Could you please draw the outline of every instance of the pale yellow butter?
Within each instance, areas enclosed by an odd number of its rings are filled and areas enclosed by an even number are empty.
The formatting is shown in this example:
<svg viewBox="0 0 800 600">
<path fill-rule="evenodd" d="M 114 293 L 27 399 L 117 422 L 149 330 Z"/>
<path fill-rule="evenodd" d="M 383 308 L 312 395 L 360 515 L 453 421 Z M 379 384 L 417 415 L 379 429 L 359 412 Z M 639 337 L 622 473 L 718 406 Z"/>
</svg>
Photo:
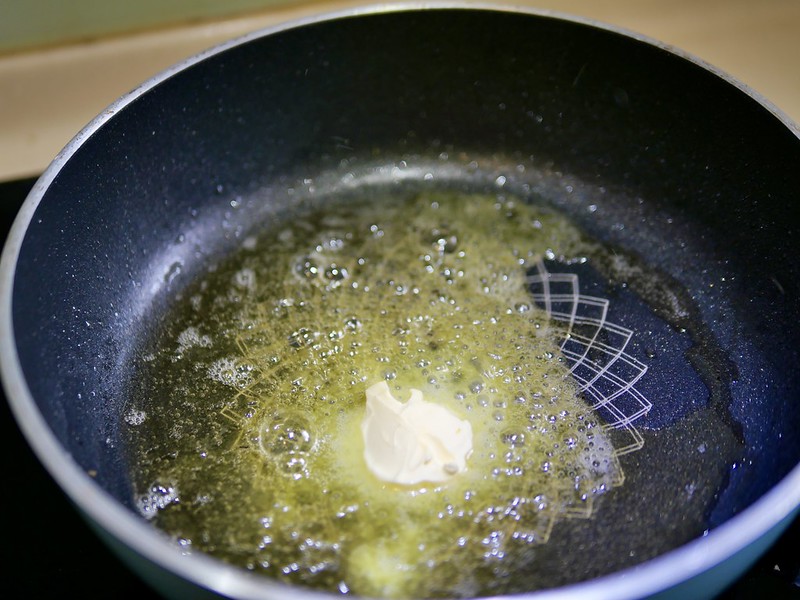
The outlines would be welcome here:
<svg viewBox="0 0 800 600">
<path fill-rule="evenodd" d="M 364 457 L 369 470 L 383 481 L 406 485 L 413 485 L 425 482 L 437 483 L 445 481 L 467 469 L 466 463 L 472 451 L 472 428 L 468 421 L 460 419 L 445 407 L 425 400 L 421 391 L 412 388 L 410 399 L 404 404 L 393 397 L 387 383 L 382 381 L 368 388 L 366 392 L 366 414 L 361 426 L 365 445 Z"/>
</svg>

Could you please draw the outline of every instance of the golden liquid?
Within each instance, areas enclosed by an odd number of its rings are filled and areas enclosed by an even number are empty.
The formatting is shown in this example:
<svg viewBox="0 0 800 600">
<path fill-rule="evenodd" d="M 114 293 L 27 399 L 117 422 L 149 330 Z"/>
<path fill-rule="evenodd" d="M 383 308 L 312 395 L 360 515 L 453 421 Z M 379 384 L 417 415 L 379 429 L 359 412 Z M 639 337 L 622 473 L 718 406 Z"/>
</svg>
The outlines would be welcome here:
<svg viewBox="0 0 800 600">
<path fill-rule="evenodd" d="M 559 330 L 532 302 L 525 286 L 526 271 L 547 251 L 567 254 L 578 246 L 579 234 L 564 218 L 516 200 L 429 192 L 409 200 L 382 198 L 336 203 L 304 212 L 244 243 L 237 253 L 185 292 L 142 371 L 142 398 L 129 408 L 130 443 L 136 454 L 134 479 L 140 511 L 189 550 L 204 552 L 280 580 L 366 595 L 393 597 L 467 596 L 490 592 L 486 584 L 527 547 L 546 542 L 554 522 L 567 517 L 591 515 L 592 501 L 622 478 L 609 440 L 581 397 L 558 350 Z M 465 472 L 440 485 L 398 486 L 379 481 L 365 466 L 360 428 L 368 386 L 386 379 L 396 398 L 407 399 L 412 387 L 472 424 L 474 449 Z"/>
</svg>

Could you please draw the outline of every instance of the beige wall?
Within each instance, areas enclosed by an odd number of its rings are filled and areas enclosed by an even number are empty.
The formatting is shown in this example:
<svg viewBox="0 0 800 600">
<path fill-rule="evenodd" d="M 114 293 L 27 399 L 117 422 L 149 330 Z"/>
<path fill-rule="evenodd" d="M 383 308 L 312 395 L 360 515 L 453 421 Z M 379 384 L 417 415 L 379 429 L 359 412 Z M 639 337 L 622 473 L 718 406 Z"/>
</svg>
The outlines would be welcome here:
<svg viewBox="0 0 800 600">
<path fill-rule="evenodd" d="M 172 26 L 192 21 L 197 22 L 249 12 L 292 2 L 292 0 L 22 0 L 0 0 L 0 53 L 29 50 L 36 47 L 86 40 L 144 30 L 150 28 Z"/>
</svg>

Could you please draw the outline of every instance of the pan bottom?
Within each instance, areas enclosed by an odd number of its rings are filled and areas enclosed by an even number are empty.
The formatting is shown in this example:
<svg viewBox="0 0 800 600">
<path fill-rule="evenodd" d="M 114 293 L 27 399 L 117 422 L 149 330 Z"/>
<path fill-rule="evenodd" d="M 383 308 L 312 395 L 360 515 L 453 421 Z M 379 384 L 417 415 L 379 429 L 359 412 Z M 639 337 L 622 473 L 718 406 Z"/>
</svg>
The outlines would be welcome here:
<svg viewBox="0 0 800 600">
<path fill-rule="evenodd" d="M 736 424 L 722 407 L 719 392 L 728 383 L 718 378 L 709 384 L 693 353 L 714 359 L 713 343 L 701 349 L 686 332 L 687 314 L 691 313 L 691 297 L 672 280 L 665 290 L 666 277 L 656 269 L 645 268 L 636 256 L 601 243 L 584 232 L 570 238 L 569 253 L 547 251 L 550 272 L 573 272 L 579 276 L 584 293 L 610 298 L 610 318 L 636 331 L 628 350 L 631 357 L 649 366 L 649 373 L 636 385 L 657 407 L 638 422 L 645 447 L 619 458 L 626 482 L 596 498 L 596 507 L 590 519 L 563 519 L 548 532 L 548 543 L 523 544 L 490 568 L 491 576 L 480 590 L 484 594 L 513 593 L 557 586 L 607 574 L 657 556 L 704 534 L 711 526 L 711 513 L 729 481 L 731 466 L 742 456 L 742 440 Z M 311 199 L 293 200 L 282 219 L 268 223 L 266 236 L 280 236 L 286 224 L 310 207 L 362 201 L 366 198 L 384 198 L 387 206 L 396 206 L 421 193 L 418 185 L 377 184 L 373 181 L 345 192 L 336 189 L 333 198 L 317 191 Z M 126 413 L 127 426 L 138 435 L 147 416 L 153 410 L 152 397 L 161 401 L 171 394 L 192 398 L 197 394 L 178 379 L 153 377 L 149 370 L 166 331 L 154 329 L 139 351 L 138 380 L 168 382 L 166 388 L 149 388 L 138 401 L 142 410 L 129 406 Z M 146 509 L 153 513 L 186 505 L 175 486 L 163 480 L 153 485 L 152 471 L 143 480 L 139 474 L 135 489 L 150 488 Z M 180 326 L 181 332 L 172 331 L 169 351 L 172 362 L 184 350 L 212 345 L 211 337 L 202 329 Z M 239 286 L 238 295 L 243 295 L 254 272 L 229 258 L 213 262 L 212 274 L 222 272 Z M 478 186 L 457 178 L 431 189 L 471 193 L 491 190 L 500 203 L 514 195 L 495 189 L 496 181 Z M 207 315 L 226 303 L 200 300 L 197 282 L 181 289 L 176 296 Z M 538 206 L 543 215 L 557 215 L 563 208 L 558 202 L 529 192 L 523 202 Z M 150 441 L 146 445 L 149 453 L 160 447 L 155 461 L 161 469 L 182 452 Z M 250 373 L 231 363 L 228 385 L 246 381 Z M 246 231 L 236 237 L 246 253 L 261 244 Z M 611 431 L 609 435 L 618 448 L 625 445 L 629 431 Z M 620 277 L 620 265 L 637 264 L 636 277 Z M 173 530 L 177 544 L 192 545 L 191 536 Z M 171 414 L 165 421 L 171 425 L 174 438 L 181 426 Z M 290 570 L 280 575 L 301 583 L 307 582 Z M 228 560 L 237 561 L 237 550 L 221 550 Z M 254 568 L 254 560 L 245 558 L 243 566 Z M 470 596 L 476 590 L 468 585 L 462 592 Z M 207 502 L 194 498 L 193 503 L 203 508 Z M 246 395 L 237 395 L 247 411 Z M 162 316 L 160 322 L 165 325 L 173 319 Z M 446 594 L 458 593 L 458 589 L 448 588 Z"/>
</svg>

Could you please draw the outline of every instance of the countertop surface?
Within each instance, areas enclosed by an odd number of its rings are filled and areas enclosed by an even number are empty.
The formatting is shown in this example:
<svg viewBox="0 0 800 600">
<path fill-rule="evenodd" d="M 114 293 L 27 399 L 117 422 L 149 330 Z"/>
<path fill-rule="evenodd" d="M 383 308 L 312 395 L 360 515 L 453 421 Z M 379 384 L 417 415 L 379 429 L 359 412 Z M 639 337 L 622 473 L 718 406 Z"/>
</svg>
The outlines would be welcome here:
<svg viewBox="0 0 800 600">
<path fill-rule="evenodd" d="M 196 24 L 0 57 L 0 211 L 3 237 L 34 179 L 73 135 L 115 99 L 159 71 L 199 51 L 239 35 L 291 19 L 365 3 L 339 0 L 332 2 L 292 2 L 275 9 L 227 20 Z M 795 122 L 800 121 L 800 2 L 789 0 L 671 0 L 566 0 L 516 3 L 585 17 L 632 30 L 692 53 L 748 85 Z M 110 597 L 108 582 L 113 582 L 114 595 L 152 597 L 152 591 L 120 563 L 90 531 L 27 448 L 3 399 L 0 416 L 3 469 L 11 479 L 6 482 L 0 531 L 4 540 L 15 539 L 16 544 L 2 543 L 2 560 L 5 582 L 10 589 L 27 590 L 21 597 L 44 598 L 76 594 L 85 599 Z M 753 598 L 800 598 L 800 520 L 796 520 L 775 546 L 721 598 L 728 600 Z M 37 505 L 42 518 L 35 522 L 19 522 L 14 507 L 23 502 Z"/>
</svg>

